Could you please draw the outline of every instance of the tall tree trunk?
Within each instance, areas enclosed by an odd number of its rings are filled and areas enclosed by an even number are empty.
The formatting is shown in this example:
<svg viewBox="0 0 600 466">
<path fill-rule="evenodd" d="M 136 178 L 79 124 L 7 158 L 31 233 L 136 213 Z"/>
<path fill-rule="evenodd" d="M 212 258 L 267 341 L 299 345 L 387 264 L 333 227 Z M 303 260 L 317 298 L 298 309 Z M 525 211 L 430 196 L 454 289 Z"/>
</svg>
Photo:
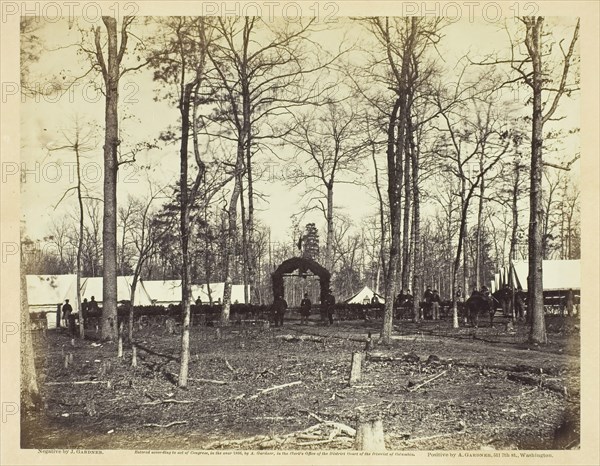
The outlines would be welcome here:
<svg viewBox="0 0 600 466">
<path fill-rule="evenodd" d="M 519 223 L 518 208 L 518 200 L 520 176 L 520 164 L 518 160 L 515 162 L 514 173 L 514 183 L 512 187 L 512 202 L 511 206 L 512 214 L 512 225 L 510 247 L 509 262 L 517 258 L 518 234 Z"/>
<path fill-rule="evenodd" d="M 226 325 L 229 321 L 231 306 L 232 276 L 233 270 L 233 263 L 237 230 L 237 205 L 241 191 L 241 179 L 243 175 L 244 154 L 243 143 L 238 142 L 238 147 L 234 178 L 235 182 L 230 200 L 228 214 L 228 229 L 225 250 L 225 266 L 224 291 L 221 314 L 221 323 Z"/>
<path fill-rule="evenodd" d="M 410 260 L 411 256 L 410 251 L 410 234 L 411 222 L 410 224 L 411 198 L 411 163 L 409 154 L 405 154 L 404 163 L 404 208 L 402 250 L 402 275 L 401 280 L 403 289 L 409 288 L 410 278 Z M 417 297 L 415 289 L 413 290 L 413 296 Z"/>
<path fill-rule="evenodd" d="M 538 17 L 528 28 L 528 33 L 531 42 L 533 74 L 532 79 L 533 103 L 531 149 L 529 247 L 528 308 L 532 315 L 530 335 L 530 340 L 535 343 L 547 343 L 544 312 L 542 271 L 543 253 L 543 233 L 542 176 L 543 166 L 542 155 L 543 133 L 542 98 L 543 77 L 541 41 L 543 18 Z"/>
<path fill-rule="evenodd" d="M 190 211 L 192 199 L 189 198 L 188 179 L 188 147 L 190 132 L 190 106 L 192 93 L 195 83 L 189 83 L 184 86 L 184 91 L 180 100 L 181 130 L 180 155 L 180 233 L 182 266 L 181 270 L 182 288 L 182 297 L 181 308 L 183 320 L 182 329 L 180 367 L 178 382 L 178 387 L 187 387 L 189 363 L 189 335 L 191 290 L 190 281 L 191 271 L 189 257 Z"/>
<path fill-rule="evenodd" d="M 39 407 L 41 403 L 41 399 L 38 385 L 33 346 L 31 334 L 31 324 L 27 292 L 27 282 L 24 267 L 20 266 L 21 303 L 20 321 L 21 329 L 21 362 L 20 366 L 21 382 L 21 410 L 26 411 L 35 409 Z"/>
<path fill-rule="evenodd" d="M 79 134 L 78 132 L 75 148 L 77 175 L 77 193 L 79 212 L 79 234 L 76 261 L 76 288 L 77 292 L 76 297 L 77 300 L 76 307 L 79 317 L 79 334 L 81 339 L 84 339 L 85 335 L 84 317 L 81 302 L 81 278 L 82 274 L 81 261 L 83 246 L 84 222 L 84 216 L 82 195 L 81 188 L 81 172 L 79 148 Z"/>
<path fill-rule="evenodd" d="M 476 261 L 475 265 L 476 283 L 476 288 L 480 291 L 483 282 L 482 251 L 483 221 L 483 212 L 485 188 L 484 176 L 482 176 L 480 181 L 479 192 L 479 199 L 476 234 Z M 480 163 L 480 171 L 483 172 L 483 163 Z"/>
<path fill-rule="evenodd" d="M 245 303 L 249 303 L 248 285 L 249 281 L 249 271 L 250 267 L 249 258 L 249 249 L 248 226 L 246 219 L 246 212 L 244 198 L 244 192 L 243 179 L 240 179 L 240 194 L 239 198 L 240 202 L 242 232 L 242 255 L 243 263 L 242 278 L 244 289 L 244 297 Z"/>
<path fill-rule="evenodd" d="M 104 182 L 103 191 L 104 195 L 103 226 L 103 297 L 101 338 L 105 340 L 114 340 L 117 335 L 117 230 L 116 226 L 117 206 L 117 173 L 118 169 L 117 148 L 119 144 L 118 107 L 120 70 L 117 43 L 117 26 L 115 18 L 104 16 L 102 19 L 107 30 L 108 46 L 108 59 L 103 71 L 105 86 L 105 129 L 104 152 Z M 95 38 L 99 49 L 99 30 Z"/>
<path fill-rule="evenodd" d="M 379 289 L 380 274 L 380 270 L 386 270 L 386 266 L 385 255 L 386 251 L 385 247 L 386 237 L 386 230 L 387 226 L 385 220 L 385 207 L 379 181 L 379 177 L 377 163 L 375 155 L 375 147 L 373 144 L 372 149 L 372 155 L 375 172 L 375 184 L 379 205 L 379 224 L 381 239 L 380 237 L 379 260 L 377 271 L 377 284 L 376 288 Z M 385 274 L 384 275 L 384 289 L 386 285 Z"/>
<path fill-rule="evenodd" d="M 326 246 L 325 269 L 326 267 L 330 272 L 333 266 L 333 239 L 334 235 L 333 212 L 333 180 L 329 180 L 331 181 L 326 185 L 327 193 L 327 211 L 326 215 L 327 227 Z"/>
<path fill-rule="evenodd" d="M 420 309 L 418 297 L 422 295 L 422 273 L 423 265 L 422 261 L 420 223 L 420 194 L 418 181 L 419 165 L 418 151 L 414 141 L 414 131 L 410 115 L 407 122 L 408 152 L 410 156 L 412 168 L 412 193 L 413 215 L 412 223 L 413 235 L 413 278 L 412 282 L 413 296 L 418 299 L 413 299 L 413 315 L 416 322 L 420 317 Z"/>
<path fill-rule="evenodd" d="M 389 344 L 391 341 L 391 334 L 393 326 L 394 301 L 396 294 L 396 287 L 399 265 L 400 235 L 400 223 L 399 219 L 401 210 L 400 199 L 400 188 L 399 184 L 401 181 L 397 178 L 398 170 L 396 162 L 395 143 L 396 136 L 395 131 L 397 116 L 402 104 L 402 98 L 397 98 L 390 117 L 387 132 L 387 153 L 388 175 L 388 194 L 390 213 L 391 234 L 388 267 L 386 277 L 384 319 L 382 330 L 382 339 L 384 344 Z M 405 128 L 401 127 L 403 134 Z"/>
</svg>

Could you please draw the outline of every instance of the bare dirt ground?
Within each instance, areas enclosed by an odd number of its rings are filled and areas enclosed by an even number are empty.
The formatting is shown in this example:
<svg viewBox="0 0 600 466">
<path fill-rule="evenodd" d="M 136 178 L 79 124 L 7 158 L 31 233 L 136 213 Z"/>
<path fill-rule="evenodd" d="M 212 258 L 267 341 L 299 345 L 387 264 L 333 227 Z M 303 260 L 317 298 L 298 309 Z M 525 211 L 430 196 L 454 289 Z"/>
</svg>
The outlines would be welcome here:
<svg viewBox="0 0 600 466">
<path fill-rule="evenodd" d="M 329 327 L 313 322 L 306 327 L 289 320 L 282 329 L 233 326 L 222 328 L 192 326 L 190 376 L 188 389 L 176 388 L 180 335 L 168 333 L 162 324 L 136 329 L 138 348 L 138 367 L 131 368 L 132 351 L 126 343 L 122 360 L 117 357 L 117 343 L 99 343 L 92 338 L 75 341 L 75 347 L 63 329 L 36 338 L 38 368 L 45 406 L 41 412 L 22 416 L 22 448 L 138 449 L 353 449 L 353 431 L 360 419 L 382 419 L 386 446 L 389 450 L 488 449 L 562 449 L 579 447 L 580 387 L 579 326 L 575 318 L 548 317 L 548 345 L 536 347 L 527 344 L 527 326 L 518 322 L 514 331 L 507 330 L 501 317 L 494 327 L 451 329 L 451 321 L 398 322 L 392 346 L 375 345 L 367 355 L 360 384 L 348 386 L 352 353 L 364 350 L 368 331 L 378 336 L 380 323 L 341 322 Z M 70 353 L 73 361 L 64 368 Z"/>
</svg>

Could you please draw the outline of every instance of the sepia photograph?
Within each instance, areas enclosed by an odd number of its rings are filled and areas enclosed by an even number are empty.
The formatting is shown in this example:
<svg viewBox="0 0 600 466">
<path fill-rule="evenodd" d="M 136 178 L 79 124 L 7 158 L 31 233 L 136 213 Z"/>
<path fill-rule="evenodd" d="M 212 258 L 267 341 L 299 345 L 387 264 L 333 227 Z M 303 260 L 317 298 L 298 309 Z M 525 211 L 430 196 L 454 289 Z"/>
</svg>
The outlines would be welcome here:
<svg viewBox="0 0 600 466">
<path fill-rule="evenodd" d="M 2 19 L 14 25 L 13 81 L 2 78 L 3 121 L 10 120 L 14 156 L 2 157 L 2 190 L 17 201 L 2 203 L 2 349 L 14 348 L 9 372 L 3 355 L 3 392 L 7 375 L 17 387 L 17 400 L 3 394 L 2 423 L 16 426 L 11 448 L 50 461 L 101 462 L 100 454 L 125 452 L 129 462 L 143 464 L 153 454 L 199 454 L 183 460 L 196 465 L 203 454 L 265 455 L 255 461 L 316 463 L 319 454 L 386 456 L 389 461 L 512 464 L 548 464 L 569 453 L 591 465 L 598 459 L 581 457 L 586 435 L 582 420 L 592 392 L 586 391 L 582 363 L 590 356 L 597 372 L 597 332 L 587 353 L 581 322 L 597 323 L 597 299 L 589 299 L 589 277 L 597 277 L 597 230 L 592 243 L 582 241 L 583 228 L 597 228 L 597 213 L 585 217 L 586 196 L 598 196 L 597 174 L 584 161 L 596 157 L 584 143 L 585 111 L 583 17 L 574 10 L 567 15 L 546 14 L 537 2 L 430 3 L 400 2 L 394 7 L 344 11 L 343 2 L 195 2 L 154 11 L 149 2 L 2 3 Z M 347 456 L 343 461 L 364 463 L 373 459 Z"/>
</svg>

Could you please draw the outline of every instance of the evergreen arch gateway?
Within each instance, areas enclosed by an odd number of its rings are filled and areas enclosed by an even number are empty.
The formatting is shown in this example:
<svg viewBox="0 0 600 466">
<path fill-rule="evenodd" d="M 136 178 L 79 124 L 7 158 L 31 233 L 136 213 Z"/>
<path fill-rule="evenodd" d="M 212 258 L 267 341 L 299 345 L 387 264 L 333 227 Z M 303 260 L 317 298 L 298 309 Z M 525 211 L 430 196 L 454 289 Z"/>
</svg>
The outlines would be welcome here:
<svg viewBox="0 0 600 466">
<path fill-rule="evenodd" d="M 291 273 L 298 269 L 300 273 L 305 273 L 309 271 L 313 273 L 319 277 L 320 287 L 320 298 L 322 302 L 330 287 L 331 274 L 327 269 L 312 259 L 299 257 L 293 257 L 282 262 L 276 270 L 272 274 L 272 281 L 273 297 L 284 296 L 284 274 Z"/>
</svg>

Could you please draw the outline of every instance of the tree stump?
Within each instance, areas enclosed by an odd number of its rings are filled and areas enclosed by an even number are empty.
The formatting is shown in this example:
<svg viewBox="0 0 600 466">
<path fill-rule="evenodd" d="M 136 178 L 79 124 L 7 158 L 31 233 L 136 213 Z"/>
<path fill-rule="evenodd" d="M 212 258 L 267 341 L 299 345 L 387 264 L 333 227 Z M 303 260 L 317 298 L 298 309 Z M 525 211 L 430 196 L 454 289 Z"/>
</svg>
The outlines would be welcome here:
<svg viewBox="0 0 600 466">
<path fill-rule="evenodd" d="M 171 335 L 175 333 L 175 323 L 174 319 L 170 318 L 167 318 L 165 321 L 165 326 L 169 335 Z"/>
<path fill-rule="evenodd" d="M 216 339 L 219 340 L 221 339 L 221 330 L 222 329 L 218 328 L 216 330 Z"/>
<path fill-rule="evenodd" d="M 371 420 L 360 422 L 357 428 L 355 442 L 355 449 L 363 451 L 386 451 L 385 447 L 383 427 L 382 421 L 379 419 L 377 420 Z"/>
<path fill-rule="evenodd" d="M 356 384 L 361 381 L 362 375 L 362 364 L 364 357 L 364 353 L 360 352 L 353 352 L 352 356 L 351 371 L 349 382 L 350 387 Z"/>
<path fill-rule="evenodd" d="M 372 349 L 373 345 L 372 335 L 371 332 L 368 332 L 368 335 L 365 346 L 365 351 L 369 351 Z"/>
<path fill-rule="evenodd" d="M 123 355 L 123 324 L 122 321 L 119 325 L 118 330 L 118 352 L 117 357 L 122 359 Z"/>
<path fill-rule="evenodd" d="M 136 368 L 137 366 L 137 347 L 134 345 L 132 345 L 132 356 L 131 367 Z"/>
</svg>

